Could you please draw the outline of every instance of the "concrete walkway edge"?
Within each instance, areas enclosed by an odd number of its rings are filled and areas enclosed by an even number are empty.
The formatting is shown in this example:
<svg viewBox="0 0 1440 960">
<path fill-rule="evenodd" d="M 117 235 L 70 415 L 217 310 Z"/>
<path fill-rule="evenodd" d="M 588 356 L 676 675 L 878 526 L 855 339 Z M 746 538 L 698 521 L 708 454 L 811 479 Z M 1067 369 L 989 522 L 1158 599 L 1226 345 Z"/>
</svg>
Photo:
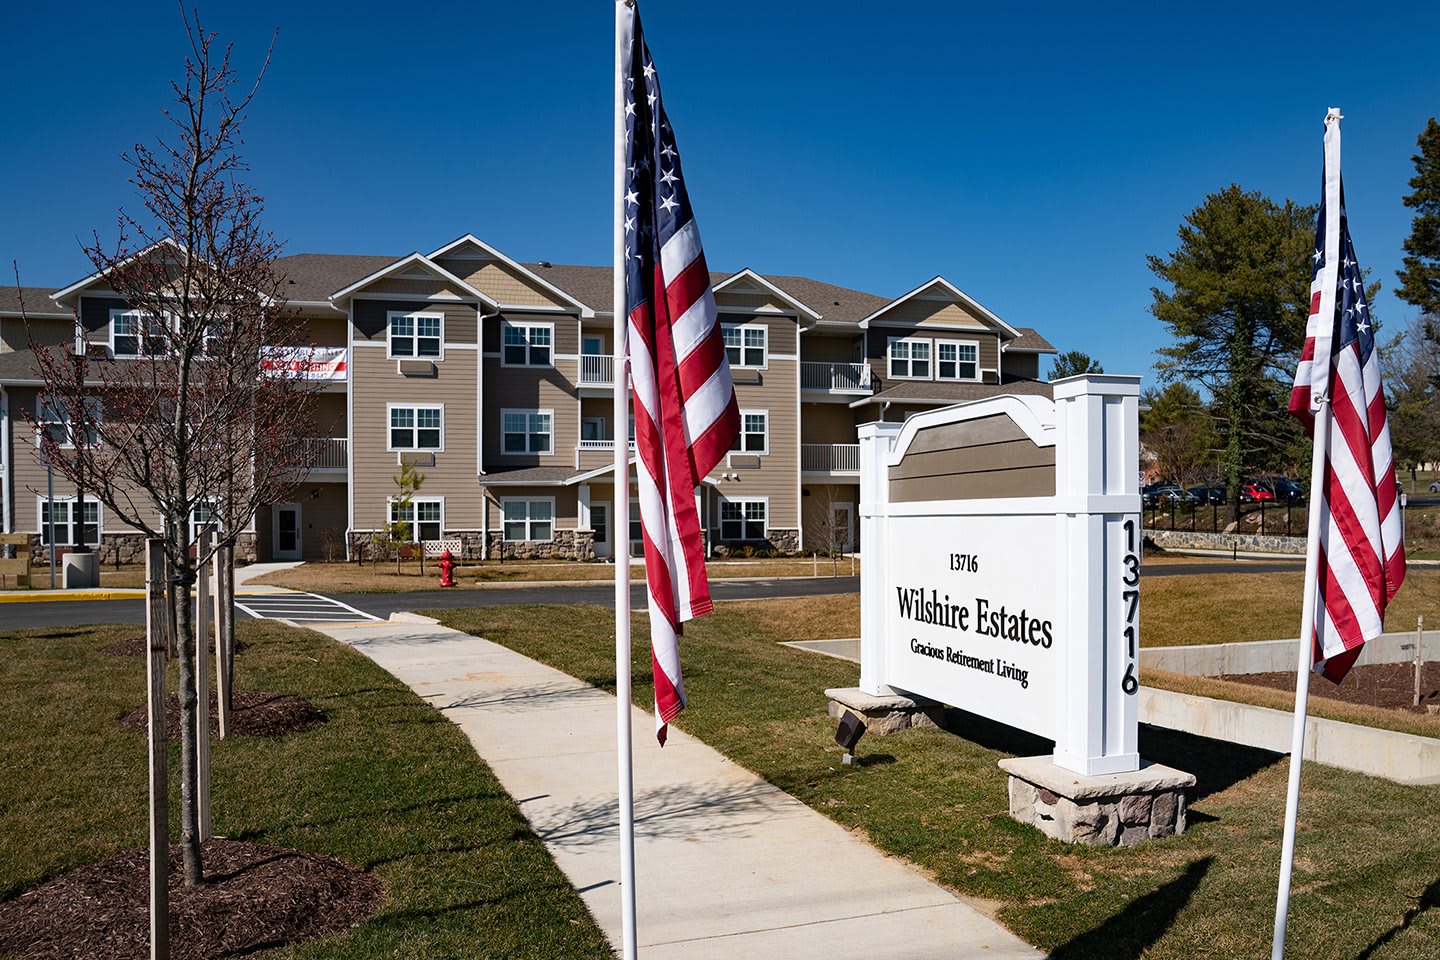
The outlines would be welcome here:
<svg viewBox="0 0 1440 960">
<path fill-rule="evenodd" d="M 648 960 L 717 960 L 738 957 L 784 957 L 788 960 L 1035 958 L 1043 955 L 967 903 L 692 737 L 674 728 L 663 751 L 655 744 L 651 716 L 633 711 L 640 955 Z M 616 796 L 615 701 L 612 695 L 497 644 L 414 617 L 399 615 L 391 622 L 311 627 L 358 649 L 407 685 L 459 727 L 515 800 L 614 945 L 620 938 Z"/>
</svg>

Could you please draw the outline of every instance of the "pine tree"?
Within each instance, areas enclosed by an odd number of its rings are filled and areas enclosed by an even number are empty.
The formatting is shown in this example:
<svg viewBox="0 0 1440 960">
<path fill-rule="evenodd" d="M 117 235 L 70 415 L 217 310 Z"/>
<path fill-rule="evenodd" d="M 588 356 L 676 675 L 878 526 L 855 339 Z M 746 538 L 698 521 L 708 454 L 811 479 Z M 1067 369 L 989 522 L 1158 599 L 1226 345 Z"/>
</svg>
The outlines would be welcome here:
<svg viewBox="0 0 1440 960">
<path fill-rule="evenodd" d="M 1282 204 L 1233 184 L 1207 198 L 1186 217 L 1179 230 L 1179 247 L 1167 257 L 1148 256 L 1149 267 L 1170 289 L 1152 288 L 1152 312 L 1169 330 L 1175 343 L 1158 351 L 1157 369 L 1165 382 L 1183 380 L 1203 385 L 1214 399 L 1211 408 L 1222 446 L 1219 457 L 1233 520 L 1241 482 L 1249 472 L 1274 465 L 1278 452 L 1294 445 L 1300 434 L 1297 420 L 1286 413 L 1289 388 L 1303 341 L 1309 309 L 1310 264 L 1316 208 L 1287 200 Z"/>
<path fill-rule="evenodd" d="M 1071 350 L 1057 355 L 1053 363 L 1048 379 L 1053 381 L 1081 374 L 1100 374 L 1104 372 L 1102 366 L 1085 352 L 1078 350 Z"/>
<path fill-rule="evenodd" d="M 1411 157 L 1417 172 L 1409 181 L 1413 192 L 1402 199 L 1405 205 L 1416 210 L 1410 235 L 1404 243 L 1403 269 L 1396 271 L 1401 283 L 1396 293 L 1399 298 L 1420 308 L 1422 313 L 1440 319 L 1440 125 L 1432 116 L 1417 139 L 1419 152 Z"/>
</svg>

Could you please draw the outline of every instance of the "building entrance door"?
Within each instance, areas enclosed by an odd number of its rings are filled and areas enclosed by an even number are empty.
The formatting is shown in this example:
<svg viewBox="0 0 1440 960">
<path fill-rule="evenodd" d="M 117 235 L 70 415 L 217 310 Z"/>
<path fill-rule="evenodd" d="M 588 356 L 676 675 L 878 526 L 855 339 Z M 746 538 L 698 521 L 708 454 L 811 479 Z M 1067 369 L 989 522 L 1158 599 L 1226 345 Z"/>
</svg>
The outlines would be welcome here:
<svg viewBox="0 0 1440 960">
<path fill-rule="evenodd" d="M 276 505 L 273 510 L 272 535 L 272 557 L 276 561 L 300 560 L 302 556 L 301 527 L 301 508 L 298 503 Z"/>
<path fill-rule="evenodd" d="M 591 514 L 590 524 L 594 534 L 594 547 L 596 556 L 603 558 L 612 556 L 610 512 L 610 503 L 601 501 L 591 502 L 590 510 Z"/>
<path fill-rule="evenodd" d="M 835 546 L 837 550 L 848 553 L 854 551 L 853 520 L 853 505 L 847 502 L 833 504 L 833 517 L 832 521 L 834 534 Z"/>
</svg>

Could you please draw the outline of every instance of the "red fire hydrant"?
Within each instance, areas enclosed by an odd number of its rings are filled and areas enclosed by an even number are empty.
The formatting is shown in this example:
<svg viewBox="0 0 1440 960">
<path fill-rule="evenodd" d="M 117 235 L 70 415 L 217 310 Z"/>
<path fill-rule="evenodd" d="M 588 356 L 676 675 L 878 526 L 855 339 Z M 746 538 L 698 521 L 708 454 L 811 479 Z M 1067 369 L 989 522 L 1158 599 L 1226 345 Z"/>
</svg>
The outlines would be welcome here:
<svg viewBox="0 0 1440 960">
<path fill-rule="evenodd" d="M 452 576 L 456 563 L 451 552 L 447 549 L 441 553 L 436 565 L 441 571 L 440 587 L 455 587 L 456 583 Z"/>
</svg>

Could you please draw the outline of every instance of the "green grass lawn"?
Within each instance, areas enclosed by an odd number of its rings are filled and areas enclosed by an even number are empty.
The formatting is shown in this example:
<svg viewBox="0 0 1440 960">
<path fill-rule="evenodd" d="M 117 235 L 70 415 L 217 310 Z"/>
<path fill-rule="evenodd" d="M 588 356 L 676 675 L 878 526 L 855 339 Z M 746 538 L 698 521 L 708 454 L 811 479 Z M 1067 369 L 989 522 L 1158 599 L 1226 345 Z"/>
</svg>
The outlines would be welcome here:
<svg viewBox="0 0 1440 960">
<path fill-rule="evenodd" d="M 1019 935 L 1061 958 L 1182 960 L 1268 956 L 1288 764 L 1267 753 L 1150 729 L 1141 732 L 1144 756 L 1188 770 L 1200 777 L 1188 833 L 1134 849 L 1099 849 L 1063 846 L 1008 818 L 1005 775 L 994 766 L 1002 756 L 1048 752 L 1049 744 L 971 718 L 968 739 L 929 729 L 861 741 L 859 766 L 843 766 L 832 738 L 835 724 L 825 716 L 823 688 L 855 684 L 857 666 L 779 646 L 775 641 L 844 634 L 833 622 L 834 597 L 721 604 L 717 613 L 688 625 L 682 649 L 690 706 L 678 725 L 889 853 L 909 859 L 960 894 L 991 902 L 999 918 Z M 1434 958 L 1440 948 L 1440 788 L 1410 788 L 1312 764 L 1306 767 L 1288 955 L 1309 960 Z M 447 624 L 484 636 L 609 690 L 614 688 L 613 613 L 590 607 L 497 607 L 438 613 Z M 649 708 L 651 698 L 645 617 L 635 618 L 635 703 Z"/>
<path fill-rule="evenodd" d="M 237 659 L 237 687 L 300 694 L 325 711 L 329 722 L 313 730 L 279 738 L 214 741 L 213 804 L 216 834 L 327 854 L 374 873 L 386 886 L 381 912 L 347 934 L 282 951 L 274 956 L 302 958 L 609 958 L 606 941 L 585 907 L 515 806 L 457 728 L 370 660 L 319 634 L 270 623 L 243 623 L 238 637 L 250 646 Z M 136 626 L 27 630 L 0 634 L 0 875 L 0 898 L 8 899 L 60 872 L 146 842 L 145 740 L 116 721 L 144 701 L 144 665 L 141 657 L 112 657 L 101 652 L 110 642 L 137 634 Z M 172 799 L 178 798 L 177 751 L 172 744 Z"/>
</svg>

